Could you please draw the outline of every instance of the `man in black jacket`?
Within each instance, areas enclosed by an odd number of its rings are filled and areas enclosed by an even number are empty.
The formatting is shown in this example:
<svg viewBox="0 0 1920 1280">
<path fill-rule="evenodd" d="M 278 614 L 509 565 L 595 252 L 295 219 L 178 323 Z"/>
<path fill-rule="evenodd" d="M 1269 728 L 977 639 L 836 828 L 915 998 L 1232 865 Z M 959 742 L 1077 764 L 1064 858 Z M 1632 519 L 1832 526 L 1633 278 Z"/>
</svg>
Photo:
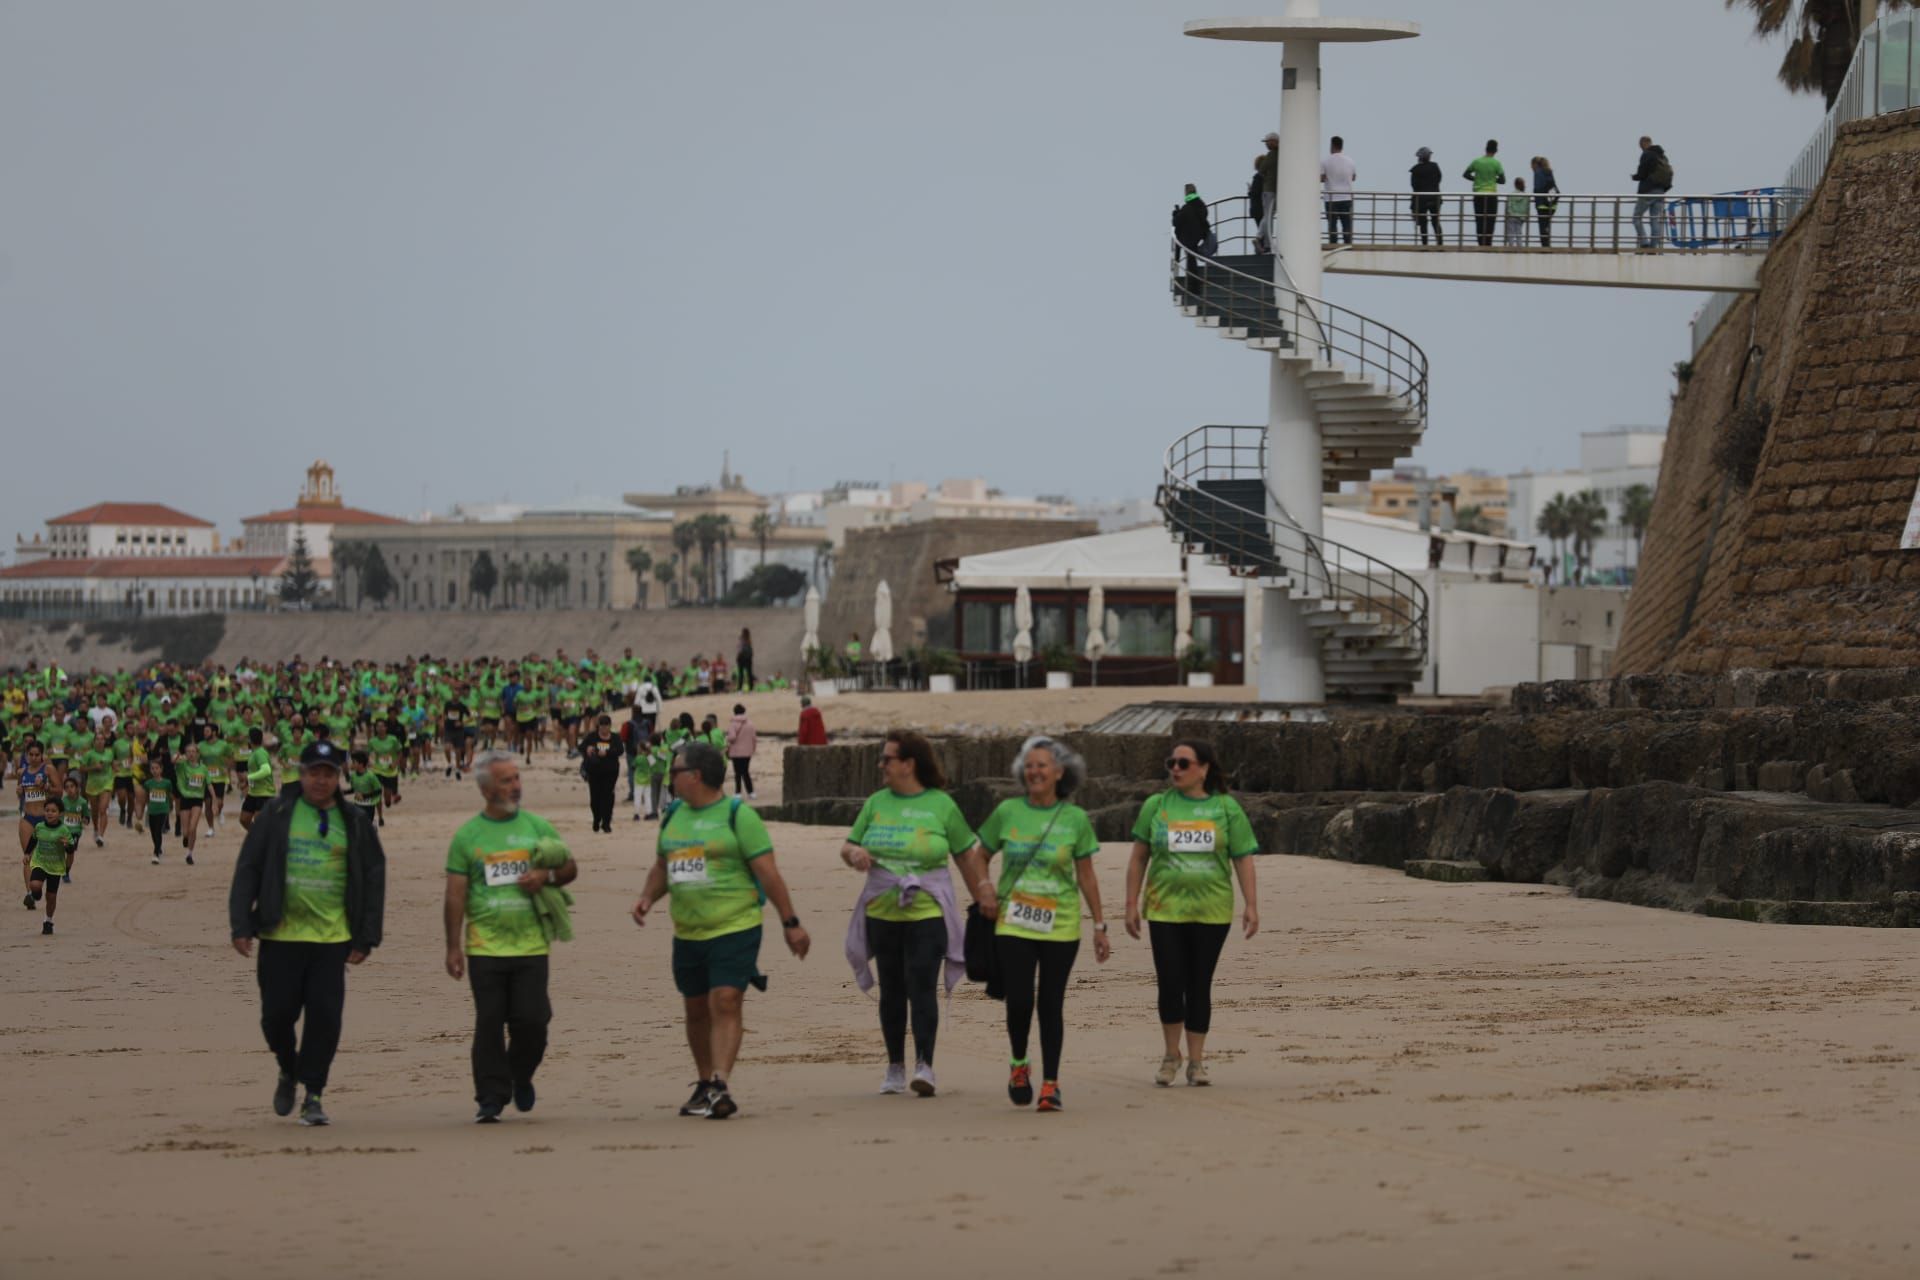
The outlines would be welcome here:
<svg viewBox="0 0 1920 1280">
<path fill-rule="evenodd" d="M 338 803 L 343 751 L 325 739 L 308 744 L 301 753 L 299 793 L 275 797 L 258 815 L 240 850 L 228 901 L 232 942 L 239 955 L 251 958 L 256 937 L 260 944 L 257 969 L 263 1032 L 280 1068 L 272 1106 L 281 1117 L 293 1111 L 296 1084 L 306 1086 L 300 1124 L 327 1125 L 322 1097 L 339 1040 L 345 992 L 345 966 L 361 964 L 382 939 L 385 856 L 374 826 L 357 806 Z M 305 1013 L 304 1037 L 296 1044 L 295 1026 Z"/>
<path fill-rule="evenodd" d="M 1443 176 L 1439 165 L 1433 161 L 1431 149 L 1423 146 L 1416 151 L 1416 163 L 1410 170 L 1412 196 L 1412 211 L 1421 245 L 1429 244 L 1429 228 L 1432 233 L 1434 243 L 1444 247 L 1444 238 L 1441 222 L 1441 185 Z"/>
<path fill-rule="evenodd" d="M 1195 184 L 1188 183 L 1185 187 L 1183 202 L 1173 210 L 1172 223 L 1176 239 L 1187 251 L 1187 270 L 1189 288 L 1198 283 L 1197 255 L 1212 258 L 1218 253 L 1218 241 L 1211 227 L 1207 203 L 1198 195 Z"/>
<path fill-rule="evenodd" d="M 1638 245 L 1641 250 L 1660 249 L 1663 232 L 1663 197 L 1671 190 L 1673 178 L 1672 166 L 1664 150 L 1649 137 L 1643 135 L 1639 140 L 1641 151 L 1638 167 L 1632 176 L 1639 198 L 1635 204 L 1633 219 Z"/>
</svg>

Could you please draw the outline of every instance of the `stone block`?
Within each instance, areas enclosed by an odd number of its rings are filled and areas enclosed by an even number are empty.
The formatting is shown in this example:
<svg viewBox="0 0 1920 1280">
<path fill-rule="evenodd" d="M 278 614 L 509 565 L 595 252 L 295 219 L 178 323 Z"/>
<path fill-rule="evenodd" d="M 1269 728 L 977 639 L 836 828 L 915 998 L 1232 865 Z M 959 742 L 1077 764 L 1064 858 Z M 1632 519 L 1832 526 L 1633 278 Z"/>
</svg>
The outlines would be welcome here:
<svg viewBox="0 0 1920 1280">
<path fill-rule="evenodd" d="M 1481 882 L 1491 879 L 1488 871 L 1477 862 L 1469 862 L 1433 859 L 1414 859 L 1404 864 L 1407 876 L 1436 881 L 1455 883 Z"/>
<path fill-rule="evenodd" d="M 1756 788 L 1763 791 L 1782 792 L 1796 792 L 1805 791 L 1808 764 L 1801 760 L 1769 760 L 1759 765 L 1756 774 Z"/>
</svg>

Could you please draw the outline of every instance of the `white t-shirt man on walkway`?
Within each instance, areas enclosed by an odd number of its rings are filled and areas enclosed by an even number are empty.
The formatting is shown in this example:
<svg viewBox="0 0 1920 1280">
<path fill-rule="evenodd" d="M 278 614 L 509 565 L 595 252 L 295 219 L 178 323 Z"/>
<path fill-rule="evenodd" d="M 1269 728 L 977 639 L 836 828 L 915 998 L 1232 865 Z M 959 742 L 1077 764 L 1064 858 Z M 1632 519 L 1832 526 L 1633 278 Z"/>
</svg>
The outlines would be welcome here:
<svg viewBox="0 0 1920 1280">
<path fill-rule="evenodd" d="M 1353 241 L 1353 204 L 1357 170 L 1355 163 L 1344 151 L 1344 138 L 1336 136 L 1331 139 L 1331 152 L 1321 161 L 1321 176 L 1325 194 L 1330 244 L 1341 244 L 1344 229 L 1344 243 L 1351 245 Z"/>
</svg>

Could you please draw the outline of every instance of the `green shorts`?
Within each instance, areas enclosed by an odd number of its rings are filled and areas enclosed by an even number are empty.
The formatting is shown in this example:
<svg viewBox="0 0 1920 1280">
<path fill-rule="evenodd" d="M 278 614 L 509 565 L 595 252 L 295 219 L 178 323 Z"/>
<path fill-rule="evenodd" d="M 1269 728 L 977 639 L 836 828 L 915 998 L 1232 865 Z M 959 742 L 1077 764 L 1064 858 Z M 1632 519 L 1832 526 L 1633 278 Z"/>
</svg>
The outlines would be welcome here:
<svg viewBox="0 0 1920 1280">
<path fill-rule="evenodd" d="M 757 959 L 762 939 L 762 926 L 757 925 L 749 929 L 697 941 L 675 937 L 672 946 L 672 968 L 675 984 L 682 995 L 690 999 L 705 996 L 712 988 L 725 987 L 743 990 L 750 985 L 765 989 L 765 981 L 758 972 Z"/>
</svg>

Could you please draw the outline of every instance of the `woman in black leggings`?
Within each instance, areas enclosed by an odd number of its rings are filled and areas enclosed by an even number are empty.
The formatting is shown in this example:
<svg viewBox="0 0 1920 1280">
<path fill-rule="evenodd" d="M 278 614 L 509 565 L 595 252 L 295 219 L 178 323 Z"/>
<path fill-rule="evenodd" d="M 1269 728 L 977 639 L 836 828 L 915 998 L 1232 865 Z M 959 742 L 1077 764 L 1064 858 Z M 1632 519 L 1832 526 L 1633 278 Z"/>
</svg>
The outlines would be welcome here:
<svg viewBox="0 0 1920 1280">
<path fill-rule="evenodd" d="M 1211 988 L 1215 967 L 1232 925 L 1236 879 L 1244 905 L 1244 935 L 1251 939 L 1259 925 L 1253 858 L 1258 846 L 1244 812 L 1227 790 L 1225 776 L 1210 743 L 1185 739 L 1174 744 L 1165 763 L 1173 786 L 1144 802 L 1133 831 L 1135 841 L 1127 879 L 1126 927 L 1131 938 L 1140 938 L 1143 913 L 1149 927 L 1159 991 L 1158 1005 L 1165 1049 L 1155 1083 L 1170 1086 L 1180 1070 L 1182 1037 L 1187 1047 L 1186 1075 L 1189 1086 L 1210 1084 L 1203 1053 L 1211 1022 Z"/>
<path fill-rule="evenodd" d="M 964 862 L 965 870 L 983 914 L 995 919 L 996 956 L 1005 995 L 1010 1052 L 1009 1098 L 1020 1107 L 1033 1101 L 1028 1039 L 1037 1009 L 1043 1073 L 1037 1110 L 1047 1113 L 1064 1109 L 1058 1078 L 1064 1042 L 1064 997 L 1080 944 L 1082 896 L 1092 917 L 1096 960 L 1104 964 L 1111 954 L 1097 880 L 1091 860 L 1099 844 L 1085 811 L 1066 800 L 1086 774 L 1083 760 L 1063 744 L 1047 737 L 1032 737 L 1024 745 L 1012 768 L 1027 794 L 1001 803 L 979 830 L 979 845 Z M 988 878 L 986 860 L 997 853 L 1002 858 L 998 885 Z"/>
</svg>

